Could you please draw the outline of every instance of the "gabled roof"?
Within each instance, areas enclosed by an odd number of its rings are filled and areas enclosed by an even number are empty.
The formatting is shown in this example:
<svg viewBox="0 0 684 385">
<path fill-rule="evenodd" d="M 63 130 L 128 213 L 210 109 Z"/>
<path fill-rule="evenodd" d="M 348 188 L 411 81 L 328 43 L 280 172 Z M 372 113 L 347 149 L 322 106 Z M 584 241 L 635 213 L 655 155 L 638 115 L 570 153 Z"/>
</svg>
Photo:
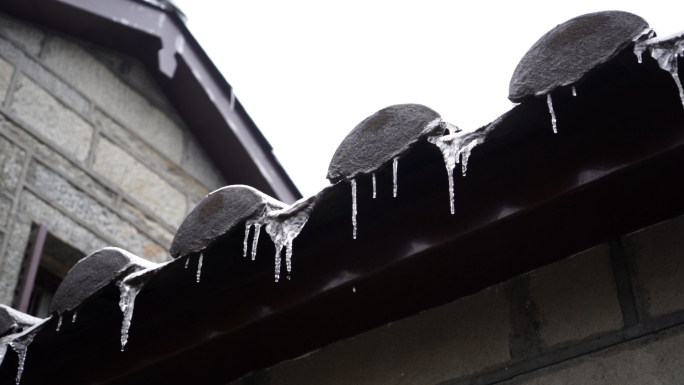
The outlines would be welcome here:
<svg viewBox="0 0 684 385">
<path fill-rule="evenodd" d="M 223 174 L 228 184 L 247 184 L 289 203 L 299 199 L 301 195 L 272 152 L 272 148 L 251 119 L 227 82 L 188 30 L 178 9 L 166 1 L 120 0 L 9 0 L 3 2 L 0 9 L 14 15 L 123 53 L 136 57 L 145 64 L 212 160 Z"/>
</svg>

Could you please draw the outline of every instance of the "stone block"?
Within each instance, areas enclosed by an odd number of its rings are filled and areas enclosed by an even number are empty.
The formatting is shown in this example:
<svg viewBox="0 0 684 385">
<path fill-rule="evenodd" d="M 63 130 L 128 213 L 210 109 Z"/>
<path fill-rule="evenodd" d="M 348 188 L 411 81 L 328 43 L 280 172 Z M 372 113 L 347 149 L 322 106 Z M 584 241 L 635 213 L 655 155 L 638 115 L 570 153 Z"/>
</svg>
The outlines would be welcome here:
<svg viewBox="0 0 684 385">
<path fill-rule="evenodd" d="M 198 199 L 201 199 L 209 193 L 209 189 L 198 182 L 184 171 L 177 165 L 169 161 L 133 134 L 128 130 L 122 127 L 106 115 L 100 111 L 96 109 L 95 116 L 96 123 L 101 127 L 103 133 L 113 140 L 119 143 L 128 151 L 161 176 Z"/>
<path fill-rule="evenodd" d="M 29 238 L 31 229 L 31 224 L 16 220 L 11 227 L 5 254 L 0 262 L 2 263 L 0 273 L 0 304 L 11 305 L 14 296 L 14 292 L 24 257 L 25 252 Z"/>
<path fill-rule="evenodd" d="M 93 169 L 98 173 L 120 187 L 128 194 L 140 203 L 151 210 L 170 225 L 177 228 L 183 220 L 186 210 L 186 196 L 176 189 L 121 148 L 106 139 L 101 138 L 97 147 Z"/>
<path fill-rule="evenodd" d="M 266 372 L 270 385 L 297 384 L 432 384 L 477 373 L 486 368 L 509 360 L 509 306 L 500 286 L 448 304 L 333 344 L 302 358 L 281 363 Z"/>
<path fill-rule="evenodd" d="M 539 333 L 547 346 L 582 340 L 586 338 L 622 328 L 622 314 L 612 270 L 608 244 L 604 244 L 530 273 L 530 294 L 538 307 L 541 319 Z"/>
<path fill-rule="evenodd" d="M 12 43 L 0 37 L 0 54 L 16 66 L 21 67 L 22 71 L 42 87 L 47 90 L 55 96 L 62 102 L 83 115 L 87 114 L 89 110 L 89 102 L 76 91 L 23 52 Z"/>
<path fill-rule="evenodd" d="M 43 31 L 31 25 L 8 16 L 4 14 L 0 14 L 0 33 L 14 42 L 27 52 L 36 56 L 40 53 L 42 45 L 46 35 Z"/>
<path fill-rule="evenodd" d="M 187 172 L 202 183 L 211 190 L 215 190 L 226 185 L 226 182 L 220 172 L 209 159 L 207 155 L 198 143 L 195 137 L 188 133 L 188 139 L 185 146 L 185 153 L 181 165 Z"/>
<path fill-rule="evenodd" d="M 684 309 L 684 239 L 681 235 L 684 231 L 684 215 L 676 218 L 648 227 L 626 237 L 634 257 L 631 262 L 633 284 L 637 308 L 640 318 L 656 317 Z"/>
<path fill-rule="evenodd" d="M 118 120 L 141 137 L 149 144 L 176 163 L 180 163 L 183 151 L 183 129 L 159 109 L 155 107 L 145 98 L 126 84 L 119 78 L 105 65 L 78 45 L 60 38 L 54 38 L 49 41 L 44 57 L 44 63 L 50 68 L 60 75 L 80 91 L 94 100 L 98 106 Z"/>
<path fill-rule="evenodd" d="M 20 143 L 28 148 L 32 149 L 34 155 L 44 163 L 61 172 L 71 180 L 77 183 L 102 202 L 107 202 L 113 205 L 116 200 L 116 194 L 96 181 L 80 168 L 48 146 L 41 142 L 23 129 L 8 121 L 0 113 L 0 134 L 10 139 L 16 143 Z"/>
<path fill-rule="evenodd" d="M 22 76 L 15 91 L 11 109 L 18 116 L 48 140 L 64 151 L 80 161 L 84 161 L 88 155 L 93 133 L 93 128 L 77 114 L 66 107 L 46 91 L 31 80 Z"/>
<path fill-rule="evenodd" d="M 36 223 L 44 223 L 47 227 L 50 233 L 64 242 L 79 250 L 85 254 L 89 254 L 94 251 L 111 245 L 107 242 L 99 238 L 82 226 L 78 224 L 32 193 L 26 190 L 22 192 L 19 207 L 20 211 L 28 216 Z"/>
<path fill-rule="evenodd" d="M 11 209 L 12 205 L 12 200 L 8 197 L 3 194 L 0 194 L 0 226 L 5 226 L 7 223 Z M 0 241 L 0 245 L 2 244 Z"/>
<path fill-rule="evenodd" d="M 27 175 L 27 182 L 44 197 L 79 219 L 91 228 L 95 229 L 115 241 L 117 245 L 137 255 L 155 262 L 162 262 L 170 259 L 162 248 L 139 231 L 133 226 L 80 190 L 76 188 L 64 179 L 36 161 L 30 165 Z"/>
<path fill-rule="evenodd" d="M 680 327 L 648 336 L 588 355 L 583 356 L 538 370 L 501 383 L 503 385 L 572 385 L 576 384 L 589 385 L 639 385 L 643 384 L 676 385 L 681 384 L 684 377 L 684 349 L 681 348 L 684 343 L 684 329 Z"/>
<path fill-rule="evenodd" d="M 121 212 L 124 217 L 139 227 L 143 228 L 157 240 L 166 251 L 170 248 L 173 238 L 173 234 L 167 230 L 166 230 L 164 226 L 152 219 L 148 217 L 140 210 L 128 202 L 123 201 L 121 205 Z"/>
<path fill-rule="evenodd" d="M 14 193 L 20 178 L 26 156 L 25 151 L 0 136 L 0 188 L 10 193 Z"/>
<path fill-rule="evenodd" d="M 6 97 L 9 87 L 14 69 L 12 65 L 6 61 L 0 58 L 0 103 L 4 101 Z"/>
</svg>

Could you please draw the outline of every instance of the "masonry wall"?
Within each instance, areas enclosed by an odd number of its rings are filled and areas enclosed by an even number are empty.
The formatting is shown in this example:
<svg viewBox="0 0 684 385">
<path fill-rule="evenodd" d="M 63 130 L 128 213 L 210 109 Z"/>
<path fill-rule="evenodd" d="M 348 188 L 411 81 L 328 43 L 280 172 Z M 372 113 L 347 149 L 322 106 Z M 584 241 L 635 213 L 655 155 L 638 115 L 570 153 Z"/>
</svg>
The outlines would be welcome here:
<svg viewBox="0 0 684 385">
<path fill-rule="evenodd" d="M 465 298 L 333 344 L 311 354 L 247 376 L 232 383 L 236 385 L 279 384 L 504 384 L 508 385 L 575 384 L 680 384 L 684 382 L 684 239 L 684 215 L 622 237 Z"/>
<path fill-rule="evenodd" d="M 135 60 L 0 14 L 0 303 L 11 303 L 32 223 L 45 223 L 52 234 L 86 254 L 106 246 L 118 246 L 155 262 L 169 260 L 168 249 L 174 233 L 188 212 L 210 191 L 223 185 L 223 179 L 141 63 Z"/>
</svg>

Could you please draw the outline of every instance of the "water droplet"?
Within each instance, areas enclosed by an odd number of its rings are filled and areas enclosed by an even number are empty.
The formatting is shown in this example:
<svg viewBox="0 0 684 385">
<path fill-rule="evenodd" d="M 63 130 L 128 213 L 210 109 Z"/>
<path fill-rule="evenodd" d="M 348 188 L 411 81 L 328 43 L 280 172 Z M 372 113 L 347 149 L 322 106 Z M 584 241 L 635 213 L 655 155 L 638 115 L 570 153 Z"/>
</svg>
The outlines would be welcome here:
<svg viewBox="0 0 684 385">
<path fill-rule="evenodd" d="M 572 90 L 573 97 L 576 97 L 577 96 L 576 87 L 574 86 L 573 85 Z"/>
</svg>

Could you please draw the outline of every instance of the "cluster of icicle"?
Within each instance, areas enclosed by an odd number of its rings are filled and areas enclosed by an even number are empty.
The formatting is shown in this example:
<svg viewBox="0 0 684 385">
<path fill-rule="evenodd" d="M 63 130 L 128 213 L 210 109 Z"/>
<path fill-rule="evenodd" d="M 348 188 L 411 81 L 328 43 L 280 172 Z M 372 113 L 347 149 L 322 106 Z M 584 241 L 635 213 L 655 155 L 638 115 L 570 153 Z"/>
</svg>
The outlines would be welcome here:
<svg viewBox="0 0 684 385">
<path fill-rule="evenodd" d="M 254 226 L 254 231 L 252 243 L 251 254 L 252 260 L 256 259 L 258 241 L 260 233 L 261 227 L 265 226 L 265 230 L 269 235 L 275 246 L 276 251 L 275 256 L 275 281 L 278 282 L 280 278 L 281 266 L 281 254 L 284 247 L 286 255 L 286 268 L 288 275 L 288 280 L 292 269 L 292 255 L 293 241 L 299 234 L 307 222 L 316 205 L 331 186 L 328 186 L 315 195 L 307 198 L 301 199 L 288 207 L 282 208 L 272 204 L 266 204 L 264 209 L 259 212 L 252 218 L 248 219 L 245 225 L 245 233 L 243 249 L 243 257 L 247 256 L 248 250 L 250 229 Z"/>
<path fill-rule="evenodd" d="M 19 333 L 13 334 L 0 338 L 0 365 L 2 364 L 9 345 L 17 354 L 19 358 L 16 380 L 16 384 L 19 385 L 23 371 L 28 347 L 35 337 L 38 332 L 43 328 L 45 324 L 50 318 L 48 318 L 37 324 L 27 328 L 23 331 Z"/>
<path fill-rule="evenodd" d="M 646 40 L 638 41 L 635 43 L 634 52 L 639 62 L 642 63 L 642 55 L 648 49 L 652 58 L 656 59 L 661 69 L 669 72 L 674 80 L 678 88 L 680 99 L 684 107 L 684 89 L 678 74 L 678 57 L 684 57 L 684 31 L 678 33 L 667 37 L 661 38 L 654 37 L 654 33 L 651 29 Z"/>
<path fill-rule="evenodd" d="M 460 157 L 462 158 L 463 172 L 464 177 L 466 171 L 468 158 L 473 148 L 484 141 L 484 136 L 477 133 L 469 133 L 470 135 L 461 135 L 465 139 L 456 139 L 460 129 L 456 126 L 441 119 L 437 118 L 426 125 L 421 135 L 427 137 L 430 142 L 438 146 L 442 152 L 449 176 L 451 205 L 451 213 L 454 214 L 453 195 L 453 170 Z M 353 239 L 357 239 L 357 228 L 358 224 L 357 217 L 357 183 L 356 178 L 350 179 L 352 195 L 352 213 Z M 392 159 L 393 179 L 393 197 L 397 198 L 398 190 L 398 166 L 400 157 L 396 156 Z M 377 197 L 376 186 L 376 174 L 372 172 L 372 185 L 373 191 L 372 196 L 374 200 Z M 434 135 L 436 126 L 442 128 L 438 135 Z M 446 137 L 441 135 L 445 132 L 450 132 Z"/>
</svg>

